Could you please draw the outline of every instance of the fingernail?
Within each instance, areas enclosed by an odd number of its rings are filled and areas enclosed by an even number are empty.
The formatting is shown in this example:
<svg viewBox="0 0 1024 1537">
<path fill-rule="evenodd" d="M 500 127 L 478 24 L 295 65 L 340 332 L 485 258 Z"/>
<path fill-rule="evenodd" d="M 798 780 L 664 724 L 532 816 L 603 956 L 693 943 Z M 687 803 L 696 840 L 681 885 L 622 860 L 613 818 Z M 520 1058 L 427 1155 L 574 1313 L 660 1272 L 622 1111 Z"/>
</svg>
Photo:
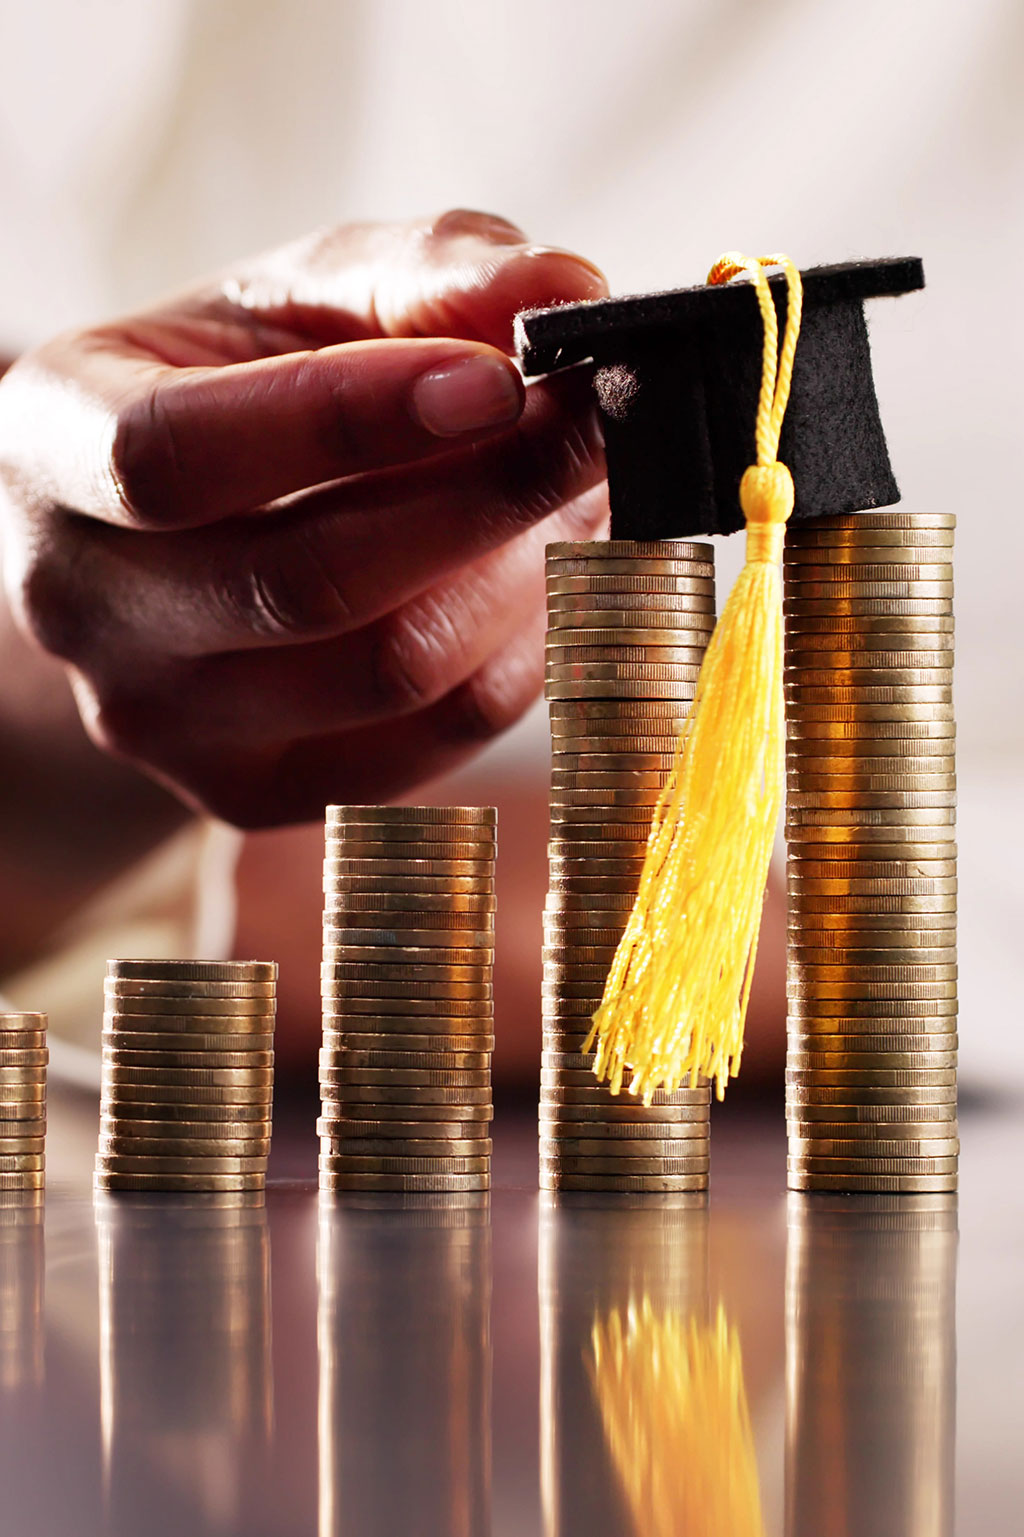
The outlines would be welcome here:
<svg viewBox="0 0 1024 1537">
<path fill-rule="evenodd" d="M 414 413 L 427 430 L 443 438 L 513 422 L 520 414 L 523 396 L 521 384 L 513 368 L 499 359 L 485 356 L 472 356 L 435 368 L 422 375 L 413 386 L 411 400 Z"/>
</svg>

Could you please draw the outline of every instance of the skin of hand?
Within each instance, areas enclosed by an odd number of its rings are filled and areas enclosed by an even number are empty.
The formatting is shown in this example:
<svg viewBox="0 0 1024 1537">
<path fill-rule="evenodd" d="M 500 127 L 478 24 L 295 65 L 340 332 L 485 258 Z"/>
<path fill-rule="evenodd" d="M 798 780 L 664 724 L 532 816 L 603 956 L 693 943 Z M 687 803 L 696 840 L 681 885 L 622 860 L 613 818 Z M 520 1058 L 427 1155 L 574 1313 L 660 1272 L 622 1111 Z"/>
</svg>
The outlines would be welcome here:
<svg viewBox="0 0 1024 1537">
<path fill-rule="evenodd" d="M 332 229 L 243 264 L 140 315 L 63 335 L 20 358 L 0 384 L 0 529 L 4 578 L 12 611 L 24 634 L 64 665 L 91 741 L 171 789 L 184 804 L 248 828 L 319 818 L 326 801 L 386 801 L 455 766 L 514 721 L 536 696 L 542 673 L 544 543 L 599 535 L 607 515 L 602 448 L 586 372 L 574 371 L 525 386 L 511 358 L 513 315 L 521 308 L 603 296 L 605 280 L 586 260 L 532 243 L 515 227 L 490 215 L 457 210 L 427 222 Z"/>
</svg>

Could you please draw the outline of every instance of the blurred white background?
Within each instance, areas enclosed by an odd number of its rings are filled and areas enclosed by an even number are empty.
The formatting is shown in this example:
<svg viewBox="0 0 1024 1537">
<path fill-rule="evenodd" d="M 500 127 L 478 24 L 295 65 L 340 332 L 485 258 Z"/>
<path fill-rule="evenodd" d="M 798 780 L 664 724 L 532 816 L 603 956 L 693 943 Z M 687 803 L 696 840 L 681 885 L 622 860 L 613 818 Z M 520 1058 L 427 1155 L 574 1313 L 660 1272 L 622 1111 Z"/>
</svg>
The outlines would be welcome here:
<svg viewBox="0 0 1024 1537">
<path fill-rule="evenodd" d="M 5 0 L 0 9 L 0 347 L 12 348 L 151 297 L 229 259 L 325 223 L 480 206 L 507 215 L 540 241 L 574 247 L 604 266 L 615 293 L 696 283 L 722 249 L 787 250 L 802 264 L 890 254 L 922 254 L 929 284 L 924 294 L 874 304 L 869 312 L 882 412 L 906 508 L 958 514 L 958 699 L 961 777 L 963 1063 L 968 1077 L 1012 1071 L 1024 1081 L 1024 1030 L 1018 1027 L 1016 949 L 1024 915 L 1020 795 L 1024 706 L 1021 660 L 1024 552 L 1018 473 L 1024 321 L 1015 270 L 1024 223 L 1021 65 L 1024 13 L 1016 0 L 634 0 L 130 0 Z M 493 752 L 495 772 L 526 761 L 546 773 L 543 716 L 537 712 Z M 731 548 L 720 565 L 730 575 L 739 554 Z"/>
</svg>

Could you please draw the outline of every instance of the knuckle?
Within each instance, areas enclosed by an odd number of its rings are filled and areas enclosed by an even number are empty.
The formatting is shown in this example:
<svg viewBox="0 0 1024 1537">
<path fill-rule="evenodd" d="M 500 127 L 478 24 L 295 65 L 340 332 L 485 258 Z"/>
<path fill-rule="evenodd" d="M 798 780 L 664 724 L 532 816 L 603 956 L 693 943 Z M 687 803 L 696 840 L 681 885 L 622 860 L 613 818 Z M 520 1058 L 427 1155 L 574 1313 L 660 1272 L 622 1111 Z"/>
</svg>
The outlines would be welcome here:
<svg viewBox="0 0 1024 1537">
<path fill-rule="evenodd" d="M 73 595 L 66 564 L 52 552 L 37 550 L 28 556 L 17 570 L 8 570 L 8 582 L 14 611 L 24 631 L 45 651 L 64 660 L 74 661 L 84 653 L 90 629 Z"/>
<path fill-rule="evenodd" d="M 437 635 L 433 634 L 421 615 L 414 617 L 397 615 L 382 624 L 371 654 L 371 670 L 375 697 L 387 712 L 402 713 L 420 708 L 441 697 L 449 687 L 448 675 L 451 664 L 449 649 Z"/>
<path fill-rule="evenodd" d="M 140 527 L 162 527 L 196 519 L 199 510 L 195 504 L 195 488 L 187 497 L 175 417 L 169 393 L 166 389 L 153 387 L 127 403 L 115 418 L 110 451 L 110 473 L 123 516 L 129 522 Z"/>
<path fill-rule="evenodd" d="M 476 209 L 458 207 L 446 210 L 430 222 L 430 234 L 441 239 L 470 235 L 498 243 L 523 243 L 528 238 L 519 227 L 499 215 Z"/>
<path fill-rule="evenodd" d="M 277 543 L 269 550 L 261 545 L 254 548 L 228 572 L 224 590 L 227 603 L 252 633 L 273 639 L 297 641 L 330 635 L 351 626 L 353 608 L 338 578 L 318 550 L 299 535 Z"/>
<path fill-rule="evenodd" d="M 483 669 L 458 688 L 452 696 L 452 726 L 455 739 L 472 744 L 487 744 L 510 728 L 522 715 L 532 694 L 526 698 L 504 686 L 503 680 L 490 669 Z"/>
</svg>

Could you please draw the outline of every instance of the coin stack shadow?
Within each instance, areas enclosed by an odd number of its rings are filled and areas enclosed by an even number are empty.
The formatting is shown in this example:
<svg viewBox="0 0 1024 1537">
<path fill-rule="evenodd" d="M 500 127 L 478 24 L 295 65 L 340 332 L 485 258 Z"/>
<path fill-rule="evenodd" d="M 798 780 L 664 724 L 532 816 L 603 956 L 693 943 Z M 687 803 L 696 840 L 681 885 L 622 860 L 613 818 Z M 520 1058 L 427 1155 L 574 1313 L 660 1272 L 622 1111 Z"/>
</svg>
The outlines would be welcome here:
<svg viewBox="0 0 1024 1537">
<path fill-rule="evenodd" d="M 100 1132 L 95 1175 L 95 1188 L 108 1191 L 263 1191 L 270 1144 L 277 964 L 257 961 L 110 960 L 105 981 Z"/>
<path fill-rule="evenodd" d="M 955 731 L 953 707 L 952 515 L 881 512 L 825 519 L 792 530 L 786 547 L 788 935 L 788 1015 L 787 1104 L 791 1190 L 947 1192 L 957 1189 Z"/>
<path fill-rule="evenodd" d="M 0 1011 L 0 1203 L 8 1192 L 42 1191 L 45 1181 L 46 1078 L 48 1058 L 46 1014 L 32 1012 Z"/>
<path fill-rule="evenodd" d="M 485 1192 L 490 1188 L 492 1097 L 495 809 L 471 807 L 333 806 L 327 807 L 322 978 L 323 1040 L 321 1053 L 320 1186 L 324 1191 Z"/>
<path fill-rule="evenodd" d="M 669 771 L 714 622 L 714 572 L 711 546 L 679 541 L 614 541 L 550 544 L 547 551 L 548 624 L 545 684 L 552 734 L 549 889 L 544 916 L 543 1045 L 540 1102 L 540 1184 L 545 1190 L 684 1191 L 703 1189 L 707 1185 L 710 1090 L 706 1082 L 671 1093 L 659 1091 L 648 1108 L 625 1091 L 617 1095 L 594 1077 L 592 1057 L 581 1050 L 637 892 L 651 818 Z"/>
</svg>

